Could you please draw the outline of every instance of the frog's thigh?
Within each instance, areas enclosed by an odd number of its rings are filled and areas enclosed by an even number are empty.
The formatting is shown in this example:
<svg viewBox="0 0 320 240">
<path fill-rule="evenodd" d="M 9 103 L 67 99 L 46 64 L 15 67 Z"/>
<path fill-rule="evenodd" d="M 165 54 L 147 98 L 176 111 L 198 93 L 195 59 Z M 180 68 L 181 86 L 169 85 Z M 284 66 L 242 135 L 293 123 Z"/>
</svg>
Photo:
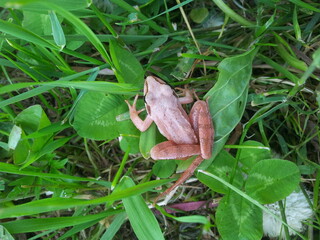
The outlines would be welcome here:
<svg viewBox="0 0 320 240">
<path fill-rule="evenodd" d="M 181 159 L 192 156 L 197 155 L 201 153 L 199 145 L 187 145 L 189 144 L 179 145 L 177 144 L 172 141 L 167 141 L 160 143 L 155 146 L 152 148 L 150 153 L 152 158 L 156 160 L 163 159 Z"/>
<path fill-rule="evenodd" d="M 208 104 L 204 101 L 200 101 L 200 100 L 196 102 L 195 103 L 192 108 L 189 115 L 190 121 L 197 136 L 198 136 L 201 150 L 201 156 L 205 159 L 207 159 L 211 157 L 212 153 L 212 147 L 213 143 L 214 131 L 211 116 L 209 111 Z"/>
</svg>

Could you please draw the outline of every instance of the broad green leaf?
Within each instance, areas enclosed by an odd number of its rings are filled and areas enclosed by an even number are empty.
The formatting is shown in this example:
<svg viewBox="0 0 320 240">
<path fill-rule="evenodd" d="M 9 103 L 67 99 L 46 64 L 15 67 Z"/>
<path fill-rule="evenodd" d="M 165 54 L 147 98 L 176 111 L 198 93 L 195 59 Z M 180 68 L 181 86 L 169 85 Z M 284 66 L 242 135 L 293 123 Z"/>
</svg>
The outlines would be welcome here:
<svg viewBox="0 0 320 240">
<path fill-rule="evenodd" d="M 114 66 L 115 66 L 115 74 L 119 83 L 129 83 L 134 85 L 138 87 L 142 87 L 144 82 L 144 71 L 140 63 L 131 52 L 130 52 L 122 46 L 115 40 L 110 40 L 110 52 Z"/>
<path fill-rule="evenodd" d="M 23 16 L 22 27 L 34 33 L 35 34 L 40 35 L 38 36 L 44 35 L 44 29 L 50 27 L 50 25 L 49 18 L 47 14 L 42 14 L 34 12 L 28 11 L 23 11 Z"/>
<path fill-rule="evenodd" d="M 51 22 L 52 28 L 52 32 L 54 40 L 56 44 L 56 45 L 60 46 L 61 50 L 65 47 L 66 43 L 66 41 L 64 33 L 60 23 L 54 11 L 50 11 L 49 14 Z"/>
<path fill-rule="evenodd" d="M 3 226 L 6 227 L 9 232 L 13 234 L 20 233 L 29 232 L 33 232 L 45 230 L 64 228 L 93 221 L 98 221 L 109 216 L 115 215 L 121 212 L 123 210 L 110 210 L 98 214 L 82 216 L 63 217 L 49 218 L 26 219 L 18 220 L 2 223 Z"/>
<path fill-rule="evenodd" d="M 167 178 L 171 176 L 174 173 L 176 166 L 175 160 L 159 160 L 153 165 L 152 170 L 154 174 L 155 175 L 160 178 Z"/>
<path fill-rule="evenodd" d="M 196 157 L 197 156 L 193 156 L 185 160 L 175 160 L 175 161 L 177 165 L 176 173 L 177 171 L 177 173 L 181 173 L 185 171 L 191 164 L 195 159 Z"/>
<path fill-rule="evenodd" d="M 200 24 L 201 23 L 206 19 L 209 14 L 209 12 L 207 8 L 203 7 L 204 8 L 195 8 L 191 10 L 190 14 L 190 18 L 191 18 L 193 22 Z"/>
<path fill-rule="evenodd" d="M 125 152 L 129 150 L 130 152 L 130 154 L 136 154 L 140 153 L 139 146 L 139 135 L 135 135 L 129 134 L 131 135 L 121 135 L 119 139 L 119 143 L 120 143 L 121 150 Z M 130 149 L 128 148 L 129 146 L 130 148 Z"/>
<path fill-rule="evenodd" d="M 197 171 L 200 172 L 197 174 L 204 174 L 212 178 L 213 179 L 220 181 L 223 184 L 229 188 L 235 193 L 236 193 L 244 199 L 245 199 L 249 202 L 250 202 L 265 212 L 266 212 L 271 215 L 280 222 L 287 227 L 291 229 L 298 235 L 303 238 L 301 234 L 290 226 L 285 222 L 278 216 L 271 211 L 256 200 L 245 193 L 239 189 L 229 183 L 223 179 L 213 174 L 206 171 L 201 170 Z"/>
<path fill-rule="evenodd" d="M 246 171 L 250 170 L 255 164 L 261 160 L 265 159 L 269 159 L 271 157 L 271 153 L 269 148 L 265 147 L 262 143 L 250 140 L 243 143 L 241 146 L 245 146 L 245 148 L 242 148 L 238 150 L 240 152 L 239 157 L 239 161 L 245 166 L 243 166 L 245 170 Z"/>
<path fill-rule="evenodd" d="M 140 153 L 140 141 L 141 143 L 140 133 L 134 126 L 131 134 L 122 134 L 120 138 L 119 137 L 120 145 L 121 149 L 126 152 L 129 150 L 131 154 L 135 154 Z M 117 116 L 116 119 L 119 123 L 120 122 L 127 120 L 132 121 L 130 120 L 129 111 L 127 111 Z M 138 100 L 138 106 L 139 104 L 140 100 L 139 102 Z"/>
<path fill-rule="evenodd" d="M 215 157 L 223 147 L 229 135 L 239 122 L 242 117 L 246 104 L 247 100 L 249 80 L 250 80 L 252 68 L 252 60 L 257 50 L 252 49 L 252 50 L 240 55 L 224 59 L 218 66 L 219 74 L 218 80 L 214 87 L 204 96 L 207 98 L 211 115 L 212 117 L 215 130 L 215 140 L 213 148 L 213 155 L 211 159 L 206 161 L 201 165 L 201 170 L 209 166 Z"/>
<path fill-rule="evenodd" d="M 17 125 L 20 125 L 23 130 L 28 134 L 30 134 L 36 131 L 49 125 L 50 125 L 50 122 L 48 118 L 40 105 L 34 105 L 29 107 L 23 111 L 16 117 L 15 121 Z"/>
<path fill-rule="evenodd" d="M 123 198 L 122 200 L 127 214 L 132 227 L 135 233 L 139 240 L 146 240 L 155 239 L 160 240 L 164 238 L 159 225 L 155 217 L 152 212 L 148 207 L 141 195 L 137 195 L 126 198 Z M 124 177 L 120 182 L 118 188 L 123 189 L 129 188 L 135 186 L 134 182 L 128 177 Z"/>
<path fill-rule="evenodd" d="M 15 125 L 14 125 L 10 133 L 8 142 L 8 146 L 9 148 L 14 150 L 16 147 L 21 138 L 22 133 L 22 129 L 19 127 Z"/>
<path fill-rule="evenodd" d="M 80 53 L 81 52 L 76 50 L 86 43 L 85 39 L 81 40 L 71 40 L 66 42 L 66 48 L 63 49 L 63 52 L 65 52 L 69 54 L 77 57 L 81 59 L 86 59 L 87 61 L 90 60 L 89 62 L 90 62 L 94 64 L 102 65 L 103 63 L 104 62 L 100 62 L 98 59 L 94 59 L 90 58 L 92 57 L 86 56 Z M 77 33 L 74 29 L 74 33 L 73 34 L 81 36 Z M 93 63 L 94 61 L 96 63 Z"/>
<path fill-rule="evenodd" d="M 5 229 L 1 224 L 0 226 L 0 239 L 5 240 L 14 240 L 14 239 L 10 233 L 9 233 L 7 229 Z"/>
<path fill-rule="evenodd" d="M 40 105 L 35 105 L 28 108 L 23 111 L 16 117 L 15 121 L 16 125 L 20 126 L 23 131 L 22 136 L 25 137 L 25 133 L 30 134 L 50 125 L 50 122 L 48 118 Z M 50 133 L 41 137 L 32 140 L 31 142 L 27 139 L 22 139 L 17 146 L 15 151 L 13 155 L 15 164 L 21 164 L 25 162 L 32 154 L 41 150 L 42 148 L 52 136 Z"/>
<path fill-rule="evenodd" d="M 259 208 L 249 201 L 242 197 L 236 193 L 231 191 L 229 194 L 225 195 L 219 203 L 216 214 L 216 222 L 219 232 L 224 240 L 244 239 L 249 240 L 254 240 L 261 239 L 263 234 L 262 229 L 262 212 Z"/>
<path fill-rule="evenodd" d="M 260 161 L 254 165 L 249 174 L 248 178 L 246 182 L 245 187 L 247 194 L 258 201 L 263 204 L 267 204 L 275 202 L 283 199 L 291 193 L 298 187 L 300 179 L 300 175 L 298 167 L 293 163 L 289 161 L 285 160 L 275 159 L 269 159 Z"/>
<path fill-rule="evenodd" d="M 61 147 L 67 142 L 71 139 L 66 137 L 65 138 L 61 138 L 54 141 L 51 141 L 44 145 L 41 150 L 32 152 L 31 153 L 27 158 L 22 167 L 20 168 L 22 169 L 28 166 L 46 154 L 50 154 L 51 153 L 55 150 Z"/>
<path fill-rule="evenodd" d="M 74 121 L 73 125 L 76 130 L 80 136 L 92 139 L 99 140 L 112 139 L 117 137 L 121 134 L 137 134 L 137 130 L 133 128 L 129 120 L 120 122 L 116 121 L 116 117 L 121 113 L 127 111 L 127 106 L 124 101 L 124 98 L 119 95 L 106 95 L 102 93 L 92 91 L 85 93 L 79 102 L 75 110 Z"/>
<path fill-rule="evenodd" d="M 150 158 L 150 152 L 153 146 L 154 147 L 156 144 L 157 126 L 156 127 L 155 123 L 152 123 L 150 127 L 145 131 L 140 133 L 140 137 L 139 146 L 140 151 L 143 157 L 146 159 Z"/>
<path fill-rule="evenodd" d="M 228 182 L 232 179 L 233 179 L 233 185 L 239 188 L 241 188 L 243 184 L 243 178 L 240 170 L 234 168 L 236 168 L 236 160 L 232 155 L 225 151 L 221 151 L 217 156 L 210 166 L 206 169 L 206 171 L 214 174 Z M 223 184 L 219 181 L 212 178 L 206 175 L 202 174 L 198 174 L 197 176 L 200 181 L 206 185 L 215 192 L 227 194 L 229 191 L 228 187 Z M 233 176 L 233 173 L 235 173 L 235 176 Z"/>
</svg>

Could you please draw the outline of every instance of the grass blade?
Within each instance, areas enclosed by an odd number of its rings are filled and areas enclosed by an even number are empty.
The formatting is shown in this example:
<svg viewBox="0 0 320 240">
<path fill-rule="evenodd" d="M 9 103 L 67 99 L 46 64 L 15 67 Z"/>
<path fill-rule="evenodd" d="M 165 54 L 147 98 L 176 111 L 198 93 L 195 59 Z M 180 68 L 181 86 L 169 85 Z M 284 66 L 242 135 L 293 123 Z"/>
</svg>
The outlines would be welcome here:
<svg viewBox="0 0 320 240">
<path fill-rule="evenodd" d="M 36 45 L 38 45 L 46 47 L 51 49 L 60 50 L 58 49 L 60 48 L 41 37 L 16 24 L 4 21 L 5 20 L 0 19 L 0 31 L 11 35 L 20 39 L 23 39 Z"/>
<path fill-rule="evenodd" d="M 312 5 L 309 4 L 300 0 L 288 0 L 291 2 L 303 8 L 316 12 L 320 12 L 320 9 L 312 6 Z"/>
<path fill-rule="evenodd" d="M 134 231 L 139 240 L 144 240 L 155 239 L 159 240 L 164 239 L 161 230 L 157 221 L 153 214 L 146 204 L 144 200 L 141 196 L 137 195 L 122 199 L 125 208 L 128 215 L 129 220 Z M 123 177 L 118 187 L 121 189 L 129 188 L 134 186 L 134 182 L 128 177 Z"/>
<path fill-rule="evenodd" d="M 98 214 L 82 216 L 62 217 L 52 218 L 48 218 L 28 219 L 18 220 L 2 223 L 2 224 L 10 233 L 14 234 L 27 232 L 31 232 L 63 228 L 85 223 L 93 221 L 98 221 L 109 216 L 115 215 L 121 212 L 123 210 L 110 210 Z"/>
<path fill-rule="evenodd" d="M 272 212 L 257 201 L 231 184 L 219 177 L 215 176 L 215 175 L 202 170 L 198 170 L 200 174 L 204 174 L 215 179 L 219 181 L 226 186 L 236 193 L 238 194 L 258 207 L 264 211 L 268 213 L 278 220 L 282 222 L 282 224 L 293 230 L 294 232 L 302 238 L 305 239 L 302 235 L 290 226 L 284 222 L 283 221 L 283 220 Z"/>
<path fill-rule="evenodd" d="M 226 15 L 235 21 L 244 26 L 250 27 L 254 27 L 256 25 L 253 22 L 249 21 L 246 19 L 242 17 L 232 10 L 229 6 L 224 3 L 224 1 L 220 0 L 212 0 Z"/>
<path fill-rule="evenodd" d="M 103 197 L 91 200 L 86 200 L 62 198 L 58 198 L 44 199 L 10 207 L 4 208 L 0 208 L 0 219 L 11 217 L 25 216 L 35 214 L 63 209 L 71 208 L 79 206 L 85 206 L 106 203 L 112 204 L 115 201 L 119 200 L 136 195 L 141 194 L 155 187 L 157 187 L 169 182 L 173 180 L 170 179 L 164 180 L 156 180 L 130 187 L 124 190 L 119 191 L 115 192 L 110 195 Z"/>
</svg>

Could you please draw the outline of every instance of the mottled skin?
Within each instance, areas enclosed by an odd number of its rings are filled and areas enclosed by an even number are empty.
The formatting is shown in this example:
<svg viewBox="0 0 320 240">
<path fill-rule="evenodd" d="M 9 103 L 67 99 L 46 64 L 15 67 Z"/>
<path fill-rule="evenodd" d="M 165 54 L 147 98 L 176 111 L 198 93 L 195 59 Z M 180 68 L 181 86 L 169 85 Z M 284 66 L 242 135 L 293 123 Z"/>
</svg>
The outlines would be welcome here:
<svg viewBox="0 0 320 240">
<path fill-rule="evenodd" d="M 212 150 L 214 133 L 212 122 L 207 103 L 199 100 L 195 102 L 189 114 L 186 113 L 181 104 L 191 103 L 193 100 L 192 92 L 188 90 L 184 90 L 184 97 L 178 98 L 172 89 L 162 80 L 153 76 L 148 76 L 145 81 L 144 92 L 146 105 L 146 109 L 148 114 L 144 121 L 138 115 L 141 111 L 136 110 L 137 95 L 132 106 L 126 101 L 129 107 L 131 120 L 140 131 L 144 131 L 148 129 L 152 122 L 155 122 L 161 134 L 169 140 L 158 144 L 152 148 L 150 153 L 152 158 L 156 160 L 163 159 L 186 159 L 192 156 L 198 155 L 189 167 L 173 185 L 155 199 L 155 203 L 160 198 L 169 193 L 189 178 L 204 159 L 210 158 L 212 154 Z"/>
</svg>

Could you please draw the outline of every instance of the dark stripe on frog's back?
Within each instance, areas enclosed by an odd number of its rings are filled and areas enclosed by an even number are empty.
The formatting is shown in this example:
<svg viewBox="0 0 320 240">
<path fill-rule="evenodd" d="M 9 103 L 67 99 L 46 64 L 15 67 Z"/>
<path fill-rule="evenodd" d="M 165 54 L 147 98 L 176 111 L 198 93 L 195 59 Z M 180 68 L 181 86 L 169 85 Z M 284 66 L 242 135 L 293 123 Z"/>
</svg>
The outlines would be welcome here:
<svg viewBox="0 0 320 240">
<path fill-rule="evenodd" d="M 180 109 L 174 108 L 162 108 L 160 109 L 163 113 L 163 118 L 158 119 L 157 115 L 153 116 L 151 112 L 151 115 L 150 115 L 158 127 L 160 133 L 168 139 L 173 141 L 178 144 L 196 144 L 198 141 L 193 130 L 188 117 L 184 111 L 184 109 L 182 113 Z"/>
</svg>

